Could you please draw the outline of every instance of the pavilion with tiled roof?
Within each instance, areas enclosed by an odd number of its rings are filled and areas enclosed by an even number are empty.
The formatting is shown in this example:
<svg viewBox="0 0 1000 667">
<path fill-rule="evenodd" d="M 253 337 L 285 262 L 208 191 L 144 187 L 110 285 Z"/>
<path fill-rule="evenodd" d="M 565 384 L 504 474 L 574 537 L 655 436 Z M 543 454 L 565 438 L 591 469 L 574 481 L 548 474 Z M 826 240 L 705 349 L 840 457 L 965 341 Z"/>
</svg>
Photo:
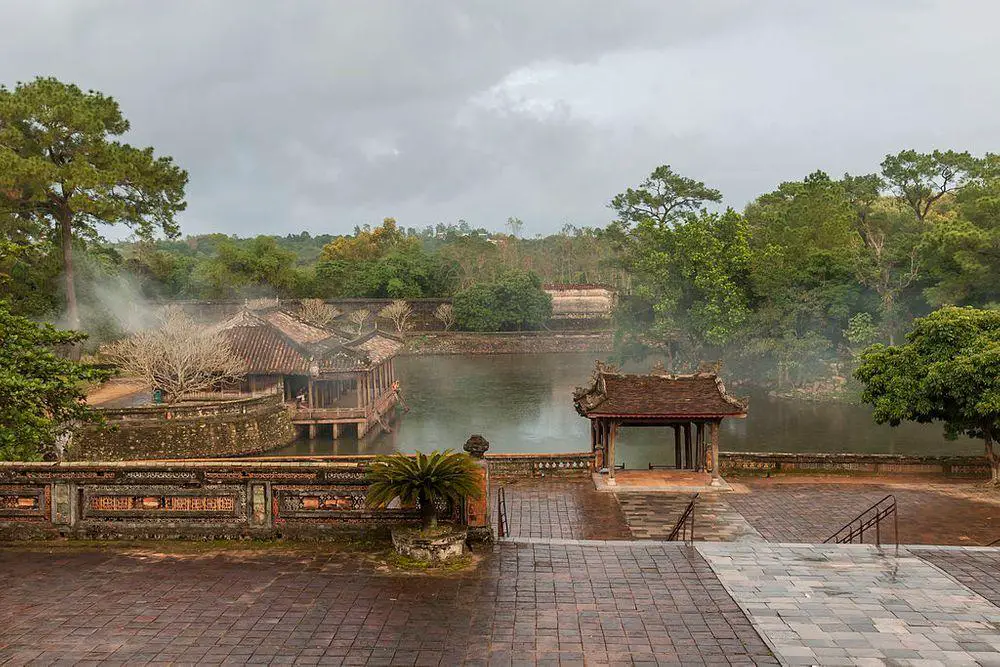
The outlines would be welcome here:
<svg viewBox="0 0 1000 667">
<path fill-rule="evenodd" d="M 398 384 L 394 375 L 393 359 L 402 347 L 402 340 L 374 329 L 360 334 L 335 326 L 320 326 L 306 321 L 276 305 L 254 309 L 248 307 L 216 327 L 227 341 L 234 353 L 246 362 L 247 374 L 244 389 L 252 393 L 271 390 L 281 392 L 292 411 L 292 422 L 308 427 L 310 436 L 315 438 L 319 425 L 331 425 L 332 437 L 339 437 L 343 424 L 357 424 L 358 435 L 363 436 L 398 399 Z"/>
<path fill-rule="evenodd" d="M 670 374 L 659 364 L 648 374 L 624 374 L 611 367 L 597 362 L 590 386 L 577 388 L 574 394 L 574 403 L 578 413 L 591 420 L 591 444 L 597 470 L 607 468 L 609 484 L 613 484 L 615 473 L 615 441 L 618 428 L 624 426 L 671 426 L 674 431 L 674 466 L 678 469 L 710 472 L 714 481 L 718 479 L 719 426 L 724 418 L 746 418 L 747 402 L 728 394 L 722 381 L 715 372 L 701 372 L 690 374 Z"/>
</svg>

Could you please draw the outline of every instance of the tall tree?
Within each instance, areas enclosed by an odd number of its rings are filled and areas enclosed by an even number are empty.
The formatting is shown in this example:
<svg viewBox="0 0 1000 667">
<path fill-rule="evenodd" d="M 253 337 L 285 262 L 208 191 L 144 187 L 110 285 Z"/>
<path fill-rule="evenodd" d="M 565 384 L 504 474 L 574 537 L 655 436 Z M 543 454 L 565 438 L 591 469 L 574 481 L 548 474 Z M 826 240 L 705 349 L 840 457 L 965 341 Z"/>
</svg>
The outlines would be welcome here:
<svg viewBox="0 0 1000 667">
<path fill-rule="evenodd" d="M 906 208 L 899 207 L 905 199 L 897 196 L 897 203 L 882 196 L 882 191 L 888 180 L 874 174 L 859 176 L 845 175 L 840 183 L 847 201 L 853 211 L 857 235 L 860 240 L 855 257 L 855 268 L 858 281 L 873 290 L 879 297 L 883 330 L 890 343 L 894 343 L 901 316 L 899 309 L 899 295 L 918 279 L 921 268 L 919 251 L 920 235 L 923 229 L 922 218 L 910 215 Z M 885 159 L 896 165 L 898 156 L 890 156 Z"/>
<path fill-rule="evenodd" d="M 630 188 L 611 199 L 610 207 L 618 214 L 618 223 L 624 227 L 630 227 L 644 221 L 649 221 L 661 226 L 668 226 L 676 223 L 686 215 L 696 212 L 707 202 L 720 202 L 723 198 L 719 191 L 709 187 L 703 183 L 675 173 L 669 165 L 660 165 L 636 189 Z"/>
<path fill-rule="evenodd" d="M 1000 459 L 994 447 L 1000 428 L 1000 311 L 969 308 L 945 307 L 915 321 L 905 345 L 893 346 L 875 345 L 864 352 L 855 375 L 865 386 L 861 399 L 874 406 L 874 420 L 895 426 L 904 421 L 943 422 L 946 436 L 953 439 L 960 434 L 983 439 L 986 457 L 990 462 L 993 484 L 1000 483 Z"/>
<path fill-rule="evenodd" d="M 65 283 L 67 320 L 71 329 L 79 326 L 79 312 L 74 278 L 73 241 L 99 238 L 98 225 L 125 225 L 141 238 L 151 238 L 159 230 L 172 237 L 179 233 L 173 216 L 185 208 L 184 191 L 188 174 L 176 166 L 170 157 L 155 157 L 152 148 L 137 148 L 117 140 L 130 129 L 115 99 L 94 91 L 85 92 L 76 86 L 50 78 L 39 78 L 31 82 L 17 84 L 13 90 L 0 86 L 0 206 L 60 246 Z"/>
<path fill-rule="evenodd" d="M 920 153 L 911 149 L 886 157 L 882 163 L 882 176 L 889 189 L 900 201 L 911 209 L 919 220 L 923 221 L 938 201 L 947 194 L 958 190 L 981 173 L 983 161 L 973 156 L 969 152 L 943 151 L 935 150 L 930 153 Z"/>
</svg>

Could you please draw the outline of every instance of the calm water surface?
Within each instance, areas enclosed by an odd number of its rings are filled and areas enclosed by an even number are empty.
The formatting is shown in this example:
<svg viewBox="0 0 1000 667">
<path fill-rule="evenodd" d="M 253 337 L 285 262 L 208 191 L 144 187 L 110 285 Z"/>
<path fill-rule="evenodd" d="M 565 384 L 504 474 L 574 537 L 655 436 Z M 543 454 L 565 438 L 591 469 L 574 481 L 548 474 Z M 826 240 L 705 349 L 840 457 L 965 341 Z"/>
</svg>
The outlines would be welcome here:
<svg viewBox="0 0 1000 667">
<path fill-rule="evenodd" d="M 383 433 L 358 442 L 355 438 L 299 440 L 275 454 L 339 454 L 426 451 L 451 447 L 459 450 L 471 433 L 480 433 L 490 441 L 492 452 L 547 452 L 586 451 L 589 447 L 589 422 L 575 412 L 572 402 L 572 388 L 587 383 L 593 368 L 594 354 L 400 357 L 396 361 L 396 370 L 410 411 L 391 421 L 392 433 Z M 731 390 L 734 394 L 751 397 L 746 420 L 724 420 L 720 435 L 721 449 L 733 451 L 834 452 L 859 452 L 917 454 L 979 454 L 982 446 L 973 440 L 946 441 L 938 425 L 905 424 L 895 428 L 873 424 L 868 407 L 771 398 L 762 392 Z M 673 462 L 673 430 L 668 428 L 622 428 L 617 446 L 618 462 L 630 468 L 645 468 L 648 463 L 667 464 Z M 646 367 L 626 370 L 642 372 Z"/>
</svg>

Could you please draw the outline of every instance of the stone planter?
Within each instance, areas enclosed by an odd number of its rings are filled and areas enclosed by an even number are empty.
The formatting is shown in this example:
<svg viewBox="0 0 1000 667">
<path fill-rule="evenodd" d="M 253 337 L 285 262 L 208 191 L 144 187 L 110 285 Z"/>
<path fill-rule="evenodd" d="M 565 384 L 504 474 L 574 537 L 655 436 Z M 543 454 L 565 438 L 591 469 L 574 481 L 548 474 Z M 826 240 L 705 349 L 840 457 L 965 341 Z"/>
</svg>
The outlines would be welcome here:
<svg viewBox="0 0 1000 667">
<path fill-rule="evenodd" d="M 418 527 L 397 527 L 392 530 L 392 541 L 397 552 L 413 559 L 424 561 L 443 561 L 460 556 L 464 553 L 468 530 L 465 527 L 442 525 L 426 534 Z"/>
</svg>

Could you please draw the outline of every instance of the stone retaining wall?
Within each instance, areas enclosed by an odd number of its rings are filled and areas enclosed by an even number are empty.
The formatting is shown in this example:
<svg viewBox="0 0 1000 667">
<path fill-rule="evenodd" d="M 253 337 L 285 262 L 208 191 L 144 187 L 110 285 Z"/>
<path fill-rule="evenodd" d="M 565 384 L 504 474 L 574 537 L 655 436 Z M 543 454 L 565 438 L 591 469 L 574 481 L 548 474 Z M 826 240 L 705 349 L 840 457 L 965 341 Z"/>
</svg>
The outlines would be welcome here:
<svg viewBox="0 0 1000 667">
<path fill-rule="evenodd" d="M 66 536 L 80 538 L 265 538 L 284 537 L 313 538 L 361 530 L 382 532 L 388 525 L 420 521 L 416 509 L 370 509 L 366 504 L 366 461 L 209 461 L 81 462 L 77 463 L 0 463 L 0 539 Z M 447 518 L 461 522 L 461 511 L 448 509 Z"/>
<path fill-rule="evenodd" d="M 990 477 L 990 467 L 984 457 L 950 456 L 920 456 L 884 454 L 832 453 L 773 453 L 751 452 L 720 452 L 720 466 L 723 475 L 735 473 L 760 473 L 786 471 L 810 471 L 859 472 L 879 474 L 932 474 L 977 477 Z"/>
<path fill-rule="evenodd" d="M 581 332 L 557 332 L 553 331 L 537 332 L 506 332 L 484 333 L 460 332 L 413 333 L 409 336 L 404 354 L 420 355 L 437 354 L 503 354 L 589 352 L 600 354 L 611 352 L 613 345 L 613 335 L 610 330 Z"/>
<path fill-rule="evenodd" d="M 95 460 L 102 461 L 220 457 L 248 455 L 272 449 L 295 439 L 295 430 L 279 395 L 270 394 L 259 397 L 173 406 L 157 405 L 118 409 L 101 410 L 107 422 L 103 425 L 85 427 L 76 433 L 67 451 L 67 459 L 77 461 Z"/>
<path fill-rule="evenodd" d="M 218 301 L 182 300 L 162 303 L 178 305 L 195 320 L 211 324 L 223 321 L 237 314 L 245 305 L 245 300 L 223 300 Z M 421 298 L 405 300 L 413 309 L 410 322 L 413 332 L 443 331 L 443 323 L 434 316 L 435 308 L 444 303 L 451 303 L 451 298 Z M 549 321 L 549 327 L 564 330 L 583 330 L 609 327 L 610 318 L 606 315 L 587 312 L 574 312 L 554 315 Z M 325 299 L 326 303 L 345 313 L 364 308 L 375 315 L 393 299 L 363 298 L 352 299 Z M 298 307 L 299 299 L 282 299 L 279 304 L 293 311 Z M 389 331 L 394 330 L 390 321 L 378 319 L 380 328 Z"/>
</svg>

